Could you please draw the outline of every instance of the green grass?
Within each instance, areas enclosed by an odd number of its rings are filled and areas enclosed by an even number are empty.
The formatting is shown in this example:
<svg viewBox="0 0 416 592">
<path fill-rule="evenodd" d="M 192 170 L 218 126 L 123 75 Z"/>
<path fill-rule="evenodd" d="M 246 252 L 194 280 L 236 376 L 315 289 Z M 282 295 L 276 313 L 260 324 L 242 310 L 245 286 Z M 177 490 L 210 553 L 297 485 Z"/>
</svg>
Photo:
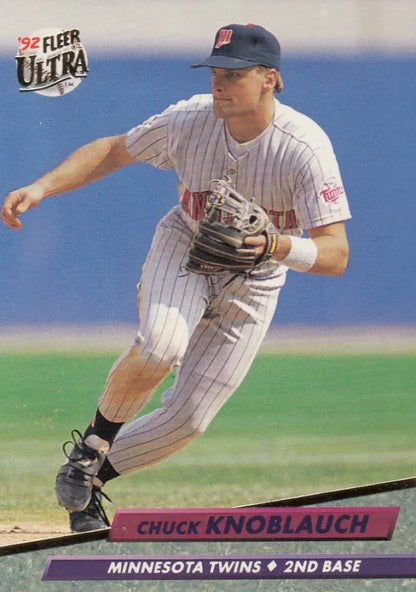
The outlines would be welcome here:
<svg viewBox="0 0 416 592">
<path fill-rule="evenodd" d="M 281 355 L 263 354 L 258 357 L 244 383 L 216 418 L 206 433 L 182 452 L 161 464 L 110 482 L 106 490 L 121 507 L 196 506 L 229 506 L 329 489 L 409 476 L 414 473 L 416 399 L 414 395 L 414 356 L 342 355 Z M 107 354 L 40 354 L 3 355 L 0 364 L 1 411 L 0 428 L 2 444 L 0 522 L 34 520 L 66 522 L 66 516 L 56 504 L 53 487 L 56 471 L 63 459 L 61 445 L 72 428 L 84 429 L 95 411 L 96 401 L 115 356 Z M 148 409 L 159 406 L 159 398 L 156 394 Z"/>
</svg>

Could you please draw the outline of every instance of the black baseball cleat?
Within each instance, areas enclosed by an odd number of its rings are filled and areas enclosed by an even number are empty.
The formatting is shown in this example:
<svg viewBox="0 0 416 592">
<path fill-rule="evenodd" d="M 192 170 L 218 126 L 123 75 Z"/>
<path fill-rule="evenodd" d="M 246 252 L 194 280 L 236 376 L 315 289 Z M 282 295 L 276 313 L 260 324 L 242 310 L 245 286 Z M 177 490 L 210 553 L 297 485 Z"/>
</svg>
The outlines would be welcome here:
<svg viewBox="0 0 416 592">
<path fill-rule="evenodd" d="M 70 526 L 72 533 L 78 533 L 103 529 L 109 527 L 110 523 L 102 504 L 102 497 L 104 497 L 111 502 L 107 495 L 94 485 L 92 492 L 90 501 L 85 510 L 69 513 Z"/>
<path fill-rule="evenodd" d="M 71 434 L 73 441 L 68 441 L 64 443 L 63 448 L 64 453 L 68 460 L 59 470 L 56 478 L 56 482 L 55 486 L 58 503 L 69 511 L 76 512 L 81 512 L 85 510 L 90 503 L 93 490 L 93 485 L 94 479 L 103 463 L 105 459 L 105 454 L 94 449 L 86 444 L 78 430 L 72 430 Z M 73 448 L 69 454 L 65 451 L 68 444 L 73 444 Z"/>
</svg>

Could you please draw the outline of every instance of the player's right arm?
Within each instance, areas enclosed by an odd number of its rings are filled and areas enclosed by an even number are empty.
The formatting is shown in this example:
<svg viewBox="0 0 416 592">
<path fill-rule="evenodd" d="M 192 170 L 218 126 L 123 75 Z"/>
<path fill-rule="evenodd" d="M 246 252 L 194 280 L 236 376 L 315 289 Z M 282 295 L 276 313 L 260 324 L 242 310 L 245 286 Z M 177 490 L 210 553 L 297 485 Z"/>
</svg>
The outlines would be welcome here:
<svg viewBox="0 0 416 592">
<path fill-rule="evenodd" d="M 12 229 L 22 229 L 22 224 L 18 216 L 37 206 L 44 198 L 75 190 L 100 179 L 121 168 L 134 162 L 127 149 L 125 135 L 100 138 L 78 149 L 59 165 L 31 184 L 11 192 L 6 197 L 1 212 L 1 217 L 5 225 Z"/>
</svg>

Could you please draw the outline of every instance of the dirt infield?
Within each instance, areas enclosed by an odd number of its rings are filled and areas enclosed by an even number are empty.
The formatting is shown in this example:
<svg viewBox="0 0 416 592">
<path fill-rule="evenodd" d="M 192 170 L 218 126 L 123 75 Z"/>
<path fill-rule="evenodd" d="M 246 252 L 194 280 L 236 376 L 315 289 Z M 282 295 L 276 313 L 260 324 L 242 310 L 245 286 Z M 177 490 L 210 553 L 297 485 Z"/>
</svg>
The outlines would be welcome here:
<svg viewBox="0 0 416 592">
<path fill-rule="evenodd" d="M 61 524 L 54 524 L 39 522 L 19 522 L 17 523 L 10 523 L 8 524 L 0 523 L 0 546 L 14 544 L 39 539 L 52 537 L 57 535 L 68 534 L 70 533 L 69 528 Z"/>
</svg>

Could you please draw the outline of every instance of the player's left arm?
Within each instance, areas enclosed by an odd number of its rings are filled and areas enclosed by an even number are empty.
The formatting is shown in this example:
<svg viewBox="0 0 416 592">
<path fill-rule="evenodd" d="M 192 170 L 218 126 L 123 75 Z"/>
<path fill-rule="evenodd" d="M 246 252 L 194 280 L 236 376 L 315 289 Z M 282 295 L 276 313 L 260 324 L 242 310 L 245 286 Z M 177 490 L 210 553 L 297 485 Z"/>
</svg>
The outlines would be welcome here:
<svg viewBox="0 0 416 592">
<path fill-rule="evenodd" d="M 345 226 L 344 222 L 341 221 L 318 227 L 307 229 L 307 232 L 310 238 L 299 239 L 303 241 L 313 240 L 317 249 L 316 258 L 311 268 L 307 270 L 307 273 L 321 275 L 334 276 L 334 277 L 342 275 L 347 267 L 349 255 L 349 248 Z M 288 254 L 291 248 L 291 242 L 289 236 L 279 235 L 278 247 L 275 256 L 279 260 L 283 260 Z"/>
<path fill-rule="evenodd" d="M 339 276 L 343 274 L 347 268 L 349 256 L 349 246 L 344 222 L 337 222 L 323 226 L 309 229 L 307 231 L 310 237 L 314 242 L 318 249 L 316 261 L 308 272 L 314 274 L 333 276 Z"/>
</svg>

